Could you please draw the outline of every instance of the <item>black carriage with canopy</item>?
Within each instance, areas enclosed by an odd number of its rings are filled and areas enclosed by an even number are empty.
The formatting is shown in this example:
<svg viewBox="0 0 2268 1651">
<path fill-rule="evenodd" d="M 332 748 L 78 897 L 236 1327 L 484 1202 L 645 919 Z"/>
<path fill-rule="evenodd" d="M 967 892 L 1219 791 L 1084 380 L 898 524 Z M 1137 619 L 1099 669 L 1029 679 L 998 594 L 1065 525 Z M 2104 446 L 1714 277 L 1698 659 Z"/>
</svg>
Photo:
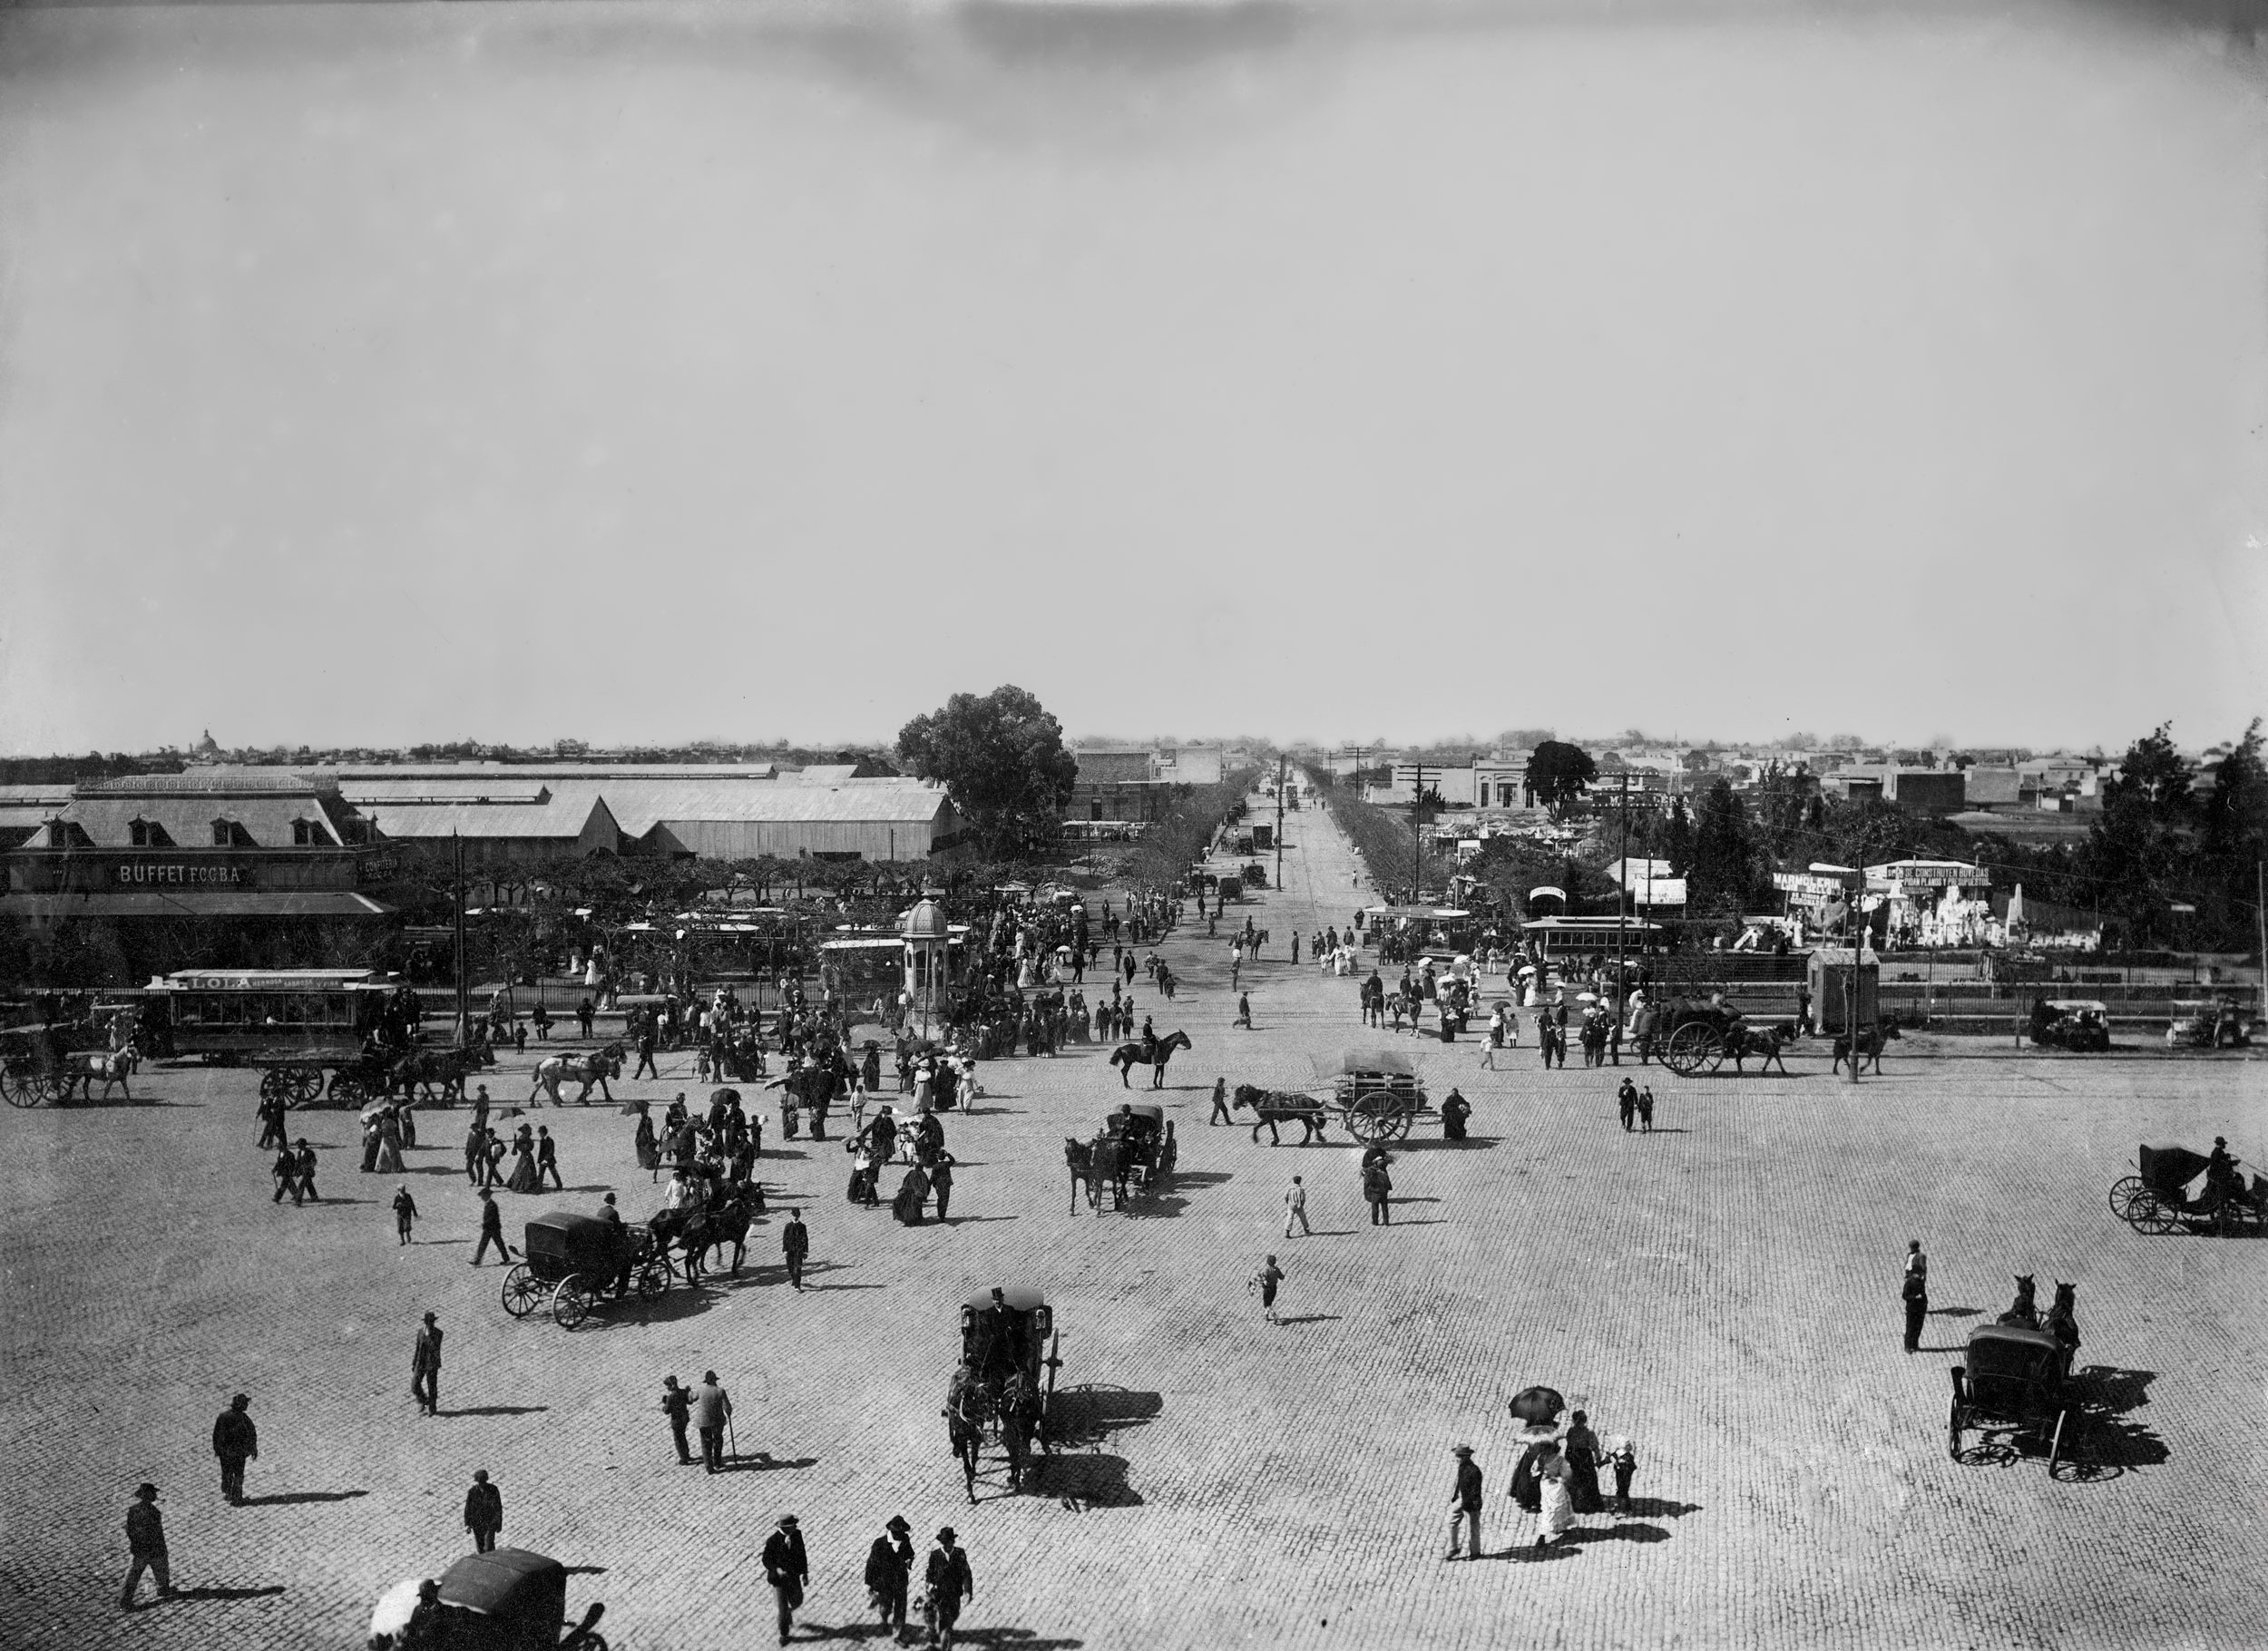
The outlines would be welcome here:
<svg viewBox="0 0 2268 1651">
<path fill-rule="evenodd" d="M 2139 1232 L 2155 1235 L 2208 1231 L 2224 1236 L 2257 1234 L 2268 1226 L 2268 1179 L 2254 1174 L 2248 1186 L 2237 1165 L 2242 1161 L 2231 1158 L 2226 1177 L 2217 1182 L 2210 1174 L 2212 1158 L 2180 1147 L 2143 1145 L 2137 1148 L 2138 1175 L 2121 1177 L 2110 1189 L 2108 1197 L 2112 1211 Z M 2193 1197 L 2190 1187 L 2203 1177 L 2204 1180 Z"/>
<path fill-rule="evenodd" d="M 1949 1454 L 1956 1460 L 1962 1459 L 1964 1433 L 2001 1433 L 2031 1440 L 2047 1451 L 2051 1476 L 2061 1460 L 2075 1459 L 2083 1415 L 2069 1387 L 2069 1350 L 2047 1330 L 1995 1323 L 1977 1325 L 1969 1332 L 1962 1363 L 1951 1368 L 1952 1397 L 1948 1426 Z"/>
<path fill-rule="evenodd" d="M 1117 1144 L 1122 1177 L 1147 1191 L 1153 1190 L 1158 1180 L 1172 1171 L 1178 1155 L 1173 1123 L 1166 1118 L 1163 1106 L 1145 1103 L 1126 1103 L 1105 1119 L 1104 1134 Z"/>
<path fill-rule="evenodd" d="M 604 1607 L 593 1602 L 579 1623 L 566 1619 L 567 1567 L 549 1557 L 517 1548 L 498 1548 L 461 1558 L 439 1577 L 439 1599 L 449 1631 L 445 1644 L 460 1651 L 607 1651 L 607 1641 L 594 1630 Z"/>
<path fill-rule="evenodd" d="M 634 1298 L 648 1303 L 667 1294 L 671 1275 L 668 1262 L 649 1228 L 567 1213 L 551 1213 L 530 1219 L 524 1229 L 523 1259 L 508 1270 L 500 1292 L 503 1308 L 513 1318 L 526 1318 L 548 1301 L 554 1322 L 565 1330 L 578 1327 L 601 1300 Z"/>
</svg>

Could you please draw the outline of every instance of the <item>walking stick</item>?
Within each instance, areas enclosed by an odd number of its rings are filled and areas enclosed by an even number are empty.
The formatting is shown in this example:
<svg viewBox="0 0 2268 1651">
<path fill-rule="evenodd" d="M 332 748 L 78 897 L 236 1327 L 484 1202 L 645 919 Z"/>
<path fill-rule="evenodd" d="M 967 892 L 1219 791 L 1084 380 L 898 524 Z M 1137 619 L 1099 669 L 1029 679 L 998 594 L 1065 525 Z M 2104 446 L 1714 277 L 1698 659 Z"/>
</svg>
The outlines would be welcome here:
<svg viewBox="0 0 2268 1651">
<path fill-rule="evenodd" d="M 731 1451 L 731 1460 L 738 1462 L 737 1431 L 733 1418 L 728 1414 L 728 1428 Z"/>
</svg>

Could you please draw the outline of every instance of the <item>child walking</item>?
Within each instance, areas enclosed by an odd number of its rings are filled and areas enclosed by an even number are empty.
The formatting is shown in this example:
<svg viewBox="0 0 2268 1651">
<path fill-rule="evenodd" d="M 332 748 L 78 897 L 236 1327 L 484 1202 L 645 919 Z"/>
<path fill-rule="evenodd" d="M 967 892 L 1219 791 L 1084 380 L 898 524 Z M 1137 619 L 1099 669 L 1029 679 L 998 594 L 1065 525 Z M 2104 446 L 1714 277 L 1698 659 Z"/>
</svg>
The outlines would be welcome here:
<svg viewBox="0 0 2268 1651">
<path fill-rule="evenodd" d="M 1256 1287 L 1260 1297 L 1266 1321 L 1273 1325 L 1280 1323 L 1275 1305 L 1278 1286 L 1286 1275 L 1278 1265 L 1276 1255 L 1268 1255 L 1263 1268 L 1249 1282 L 1248 1288 Z"/>
<path fill-rule="evenodd" d="M 413 1242 L 412 1234 L 413 1223 L 418 1211 L 406 1184 L 400 1187 L 392 1203 L 396 1218 L 398 1246 L 408 1246 Z"/>
</svg>

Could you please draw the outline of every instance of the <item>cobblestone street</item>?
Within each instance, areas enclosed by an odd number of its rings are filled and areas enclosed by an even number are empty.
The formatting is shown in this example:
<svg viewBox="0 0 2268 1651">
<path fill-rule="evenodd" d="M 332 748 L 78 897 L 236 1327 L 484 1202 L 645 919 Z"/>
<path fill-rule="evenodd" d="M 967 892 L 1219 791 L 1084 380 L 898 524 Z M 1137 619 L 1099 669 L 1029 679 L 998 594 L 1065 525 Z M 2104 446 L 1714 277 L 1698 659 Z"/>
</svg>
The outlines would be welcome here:
<svg viewBox="0 0 2268 1651">
<path fill-rule="evenodd" d="M 2268 1303 L 2257 1243 L 2131 1232 L 2104 1201 L 2143 1139 L 2263 1154 L 2263 1065 L 2241 1059 L 2101 1061 L 1892 1046 L 1885 1074 L 1853 1089 L 1829 1080 L 1825 1050 L 1806 1045 L 1785 1076 L 1679 1080 L 1652 1068 L 1656 1133 L 1627 1135 L 1614 1119 L 1614 1074 L 1540 1069 L 1530 1032 L 1490 1071 L 1480 1041 L 1404 1040 L 1437 1103 L 1453 1083 L 1473 1102 L 1472 1140 L 1450 1145 L 1428 1118 L 1397 1156 L 1393 1228 L 1367 1225 L 1347 1137 L 1301 1148 L 1206 1122 L 1213 1081 L 1311 1088 L 1308 1056 L 1392 1040 L 1359 1027 L 1354 982 L 1286 962 L 1286 945 L 1371 897 L 1326 815 L 1287 816 L 1286 884 L 1230 912 L 1273 932 L 1264 962 L 1245 971 L 1256 1028 L 1234 1029 L 1227 940 L 1187 924 L 1159 949 L 1185 982 L 1171 1004 L 1138 982 L 1139 1009 L 1194 1040 L 1168 1071 L 1179 1173 L 1120 1212 L 1072 1204 L 1061 1139 L 1090 1135 L 1124 1093 L 1095 1047 L 988 1064 L 983 1100 L 946 1122 L 957 1169 L 951 1225 L 908 1228 L 843 1198 L 848 1164 L 837 1142 L 781 1141 L 771 1092 L 761 1170 L 773 1203 L 740 1275 L 640 1310 L 605 1306 L 579 1332 L 502 1312 L 497 1267 L 468 1268 L 477 1207 L 461 1169 L 462 1113 L 426 1113 L 408 1181 L 423 1212 L 415 1246 L 396 1246 L 388 1181 L 357 1173 L 351 1114 L 298 1116 L 323 1156 L 320 1206 L 272 1203 L 248 1072 L 158 1068 L 134 1080 L 138 1104 L 8 1112 L 0 1121 L 8 1178 L 7 1540 L 0 1558 L 0 1644 L 16 1647 L 357 1647 L 376 1595 L 466 1551 L 458 1511 L 475 1468 L 502 1489 L 504 1540 L 572 1565 L 570 1609 L 605 1600 L 604 1633 L 622 1651 L 708 1651 L 774 1643 L 758 1548 L 778 1513 L 798 1514 L 814 1566 L 805 1634 L 873 1635 L 859 1573 L 883 1519 L 903 1511 L 920 1544 L 953 1524 L 976 1573 L 963 1639 L 1025 1651 L 1221 1646 L 2258 1646 L 2268 1450 L 2257 1426 Z M 2091 1474 L 2051 1480 L 2042 1458 L 1954 1463 L 1944 1448 L 1950 1366 L 1968 1327 L 2007 1305 L 2013 1274 L 2077 1282 L 2090 1388 L 2107 1404 Z M 963 1297 L 997 1284 L 1041 1287 L 1061 1326 L 1061 1450 L 1031 1494 L 1010 1495 L 997 1458 L 968 1507 L 938 1414 Z M 1504 1496 L 1517 1455 L 1505 1396 L 1540 1382 L 1637 1443 L 1637 1511 L 1585 1517 L 1579 1541 L 1541 1553 Z M 592 1209 L 610 1188 L 635 1221 L 660 1203 L 631 1156 L 631 1120 L 600 1104 L 533 1115 L 558 1137 L 566 1193 L 502 1199 L 510 1238 L 538 1208 Z M 660 1404 L 661 1377 L 710 1368 L 738 1405 L 737 1470 L 716 1478 L 677 1465 Z M 123 1509 L 139 1480 L 161 1485 L 180 1600 L 120 1615 Z M 1467 1441 L 1489 1475 L 1488 1563 L 1442 1564 L 1453 1445 Z M 241 1389 L 261 1433 L 244 1508 L 224 1504 L 207 1442 L 214 1415 Z M 1901 1352 L 1898 1281 L 1910 1236 L 1929 1249 L 1933 1314 L 1922 1356 Z M 422 1419 L 407 1394 L 412 1334 L 428 1309 L 447 1332 L 439 1417 Z M 794 1206 L 812 1230 L 811 1289 L 792 1293 L 777 1260 L 780 1212 Z M 1245 1285 L 1270 1251 L 1289 1274 L 1275 1327 Z M 621 1095 L 701 1098 L 688 1055 Z M 1314 1236 L 1281 1238 L 1284 1188 L 1304 1175 Z M 502 1105 L 525 1096 L 525 1060 L 485 1074 Z"/>
</svg>

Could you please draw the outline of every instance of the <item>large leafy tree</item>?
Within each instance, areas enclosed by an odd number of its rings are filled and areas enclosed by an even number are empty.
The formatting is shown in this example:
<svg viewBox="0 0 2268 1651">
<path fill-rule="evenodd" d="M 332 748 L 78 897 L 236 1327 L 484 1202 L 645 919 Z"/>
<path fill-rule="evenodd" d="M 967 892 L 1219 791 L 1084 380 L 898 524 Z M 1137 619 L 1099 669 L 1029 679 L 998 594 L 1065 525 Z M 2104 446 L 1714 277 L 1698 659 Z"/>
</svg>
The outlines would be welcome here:
<svg viewBox="0 0 2268 1651">
<path fill-rule="evenodd" d="M 898 736 L 896 749 L 900 762 L 917 777 L 942 781 L 982 855 L 996 858 L 1022 855 L 1054 841 L 1077 775 L 1077 759 L 1064 745 L 1061 726 L 1032 694 L 1013 686 L 1002 686 L 984 697 L 956 693 L 941 709 L 908 721 Z"/>
<path fill-rule="evenodd" d="M 1738 913 L 1745 909 L 1756 882 L 1757 850 L 1746 807 L 1726 780 L 1719 779 L 1703 794 L 1695 826 L 1688 905 L 1689 913 Z"/>
<path fill-rule="evenodd" d="M 1596 761 L 1584 749 L 1569 742 L 1548 739 L 1536 746 L 1525 766 L 1524 786 L 1555 813 L 1581 798 L 1587 786 L 1598 777 Z"/>
</svg>

